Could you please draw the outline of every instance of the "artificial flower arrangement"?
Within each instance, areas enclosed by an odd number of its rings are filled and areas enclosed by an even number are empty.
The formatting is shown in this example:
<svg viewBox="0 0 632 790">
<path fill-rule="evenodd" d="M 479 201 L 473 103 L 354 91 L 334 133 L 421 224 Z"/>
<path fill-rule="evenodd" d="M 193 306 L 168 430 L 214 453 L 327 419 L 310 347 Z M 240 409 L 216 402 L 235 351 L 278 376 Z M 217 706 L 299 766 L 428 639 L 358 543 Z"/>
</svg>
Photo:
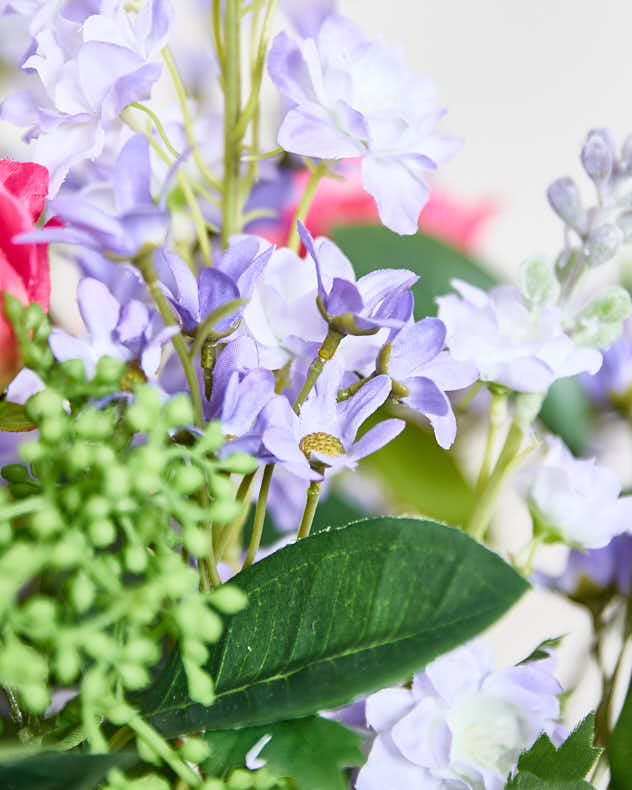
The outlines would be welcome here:
<svg viewBox="0 0 632 790">
<path fill-rule="evenodd" d="M 0 118 L 26 128 L 34 163 L 0 160 L 0 448 L 2 484 L 0 488 L 0 785 L 5 788 L 84 790 L 248 790 L 407 790 L 549 790 L 632 786 L 632 691 L 618 716 L 613 693 L 625 693 L 624 662 L 603 663 L 602 701 L 571 733 L 562 723 L 563 690 L 555 676 L 556 633 L 515 666 L 498 667 L 482 632 L 511 608 L 532 584 L 546 585 L 588 609 L 595 625 L 594 655 L 599 657 L 603 634 L 618 628 L 621 645 L 630 638 L 631 501 L 609 467 L 580 457 L 588 435 L 572 411 L 577 401 L 629 419 L 632 377 L 629 294 L 618 284 L 586 295 L 594 269 L 615 257 L 632 234 L 632 139 L 618 149 L 607 129 L 592 130 L 581 151 L 581 163 L 597 195 L 588 209 L 571 178 L 554 181 L 547 198 L 564 226 L 560 253 L 525 262 L 518 286 L 497 284 L 468 257 L 419 234 L 418 222 L 440 234 L 437 205 L 441 200 L 452 244 L 464 244 L 473 228 L 444 197 L 431 197 L 427 177 L 456 153 L 461 141 L 437 130 L 443 111 L 432 80 L 408 70 L 398 50 L 365 34 L 324 0 L 234 0 L 198 3 L 196 24 L 208 31 L 207 49 L 196 51 L 177 34 L 176 17 L 186 9 L 167 0 L 11 0 L 0 4 L 2 26 L 22 38 L 28 90 L 4 98 Z M 532 536 L 518 552 L 501 551 L 490 528 L 499 496 L 513 473 L 532 518 Z M 61 315 L 49 320 L 49 255 L 66 256 L 80 273 L 76 297 L 85 332 L 71 334 Z M 485 424 L 487 440 L 471 485 L 448 453 L 462 424 Z M 266 72 L 281 95 L 278 148 L 263 146 L 261 88 Z M 570 552 L 562 575 L 545 574 L 536 564 L 544 544 L 563 544 Z M 172 84 L 173 106 L 151 95 L 159 78 Z M 343 217 L 386 226 L 350 228 L 328 238 Z M 278 16 L 290 31 L 273 35 Z"/>
</svg>

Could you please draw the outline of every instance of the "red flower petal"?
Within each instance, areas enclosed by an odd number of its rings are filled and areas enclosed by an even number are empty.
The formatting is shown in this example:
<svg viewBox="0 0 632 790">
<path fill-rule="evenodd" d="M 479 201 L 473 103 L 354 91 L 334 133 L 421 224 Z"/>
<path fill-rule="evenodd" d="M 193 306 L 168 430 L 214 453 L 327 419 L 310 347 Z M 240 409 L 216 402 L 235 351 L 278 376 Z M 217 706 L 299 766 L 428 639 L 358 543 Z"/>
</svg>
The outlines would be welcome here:
<svg viewBox="0 0 632 790">
<path fill-rule="evenodd" d="M 28 162 L 18 162 L 8 159 L 0 159 L 0 183 L 25 206 L 31 217 L 32 225 L 38 220 L 43 210 L 49 187 L 49 174 L 46 168 L 36 163 Z"/>
</svg>

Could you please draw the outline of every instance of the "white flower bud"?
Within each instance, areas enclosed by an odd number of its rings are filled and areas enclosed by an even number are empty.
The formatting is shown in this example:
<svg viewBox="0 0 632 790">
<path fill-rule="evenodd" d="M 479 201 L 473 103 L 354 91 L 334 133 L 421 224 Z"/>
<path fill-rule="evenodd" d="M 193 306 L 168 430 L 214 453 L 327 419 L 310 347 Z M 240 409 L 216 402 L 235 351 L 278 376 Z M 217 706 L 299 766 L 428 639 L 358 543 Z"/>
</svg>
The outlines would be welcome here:
<svg viewBox="0 0 632 790">
<path fill-rule="evenodd" d="M 613 224 L 607 223 L 593 230 L 585 244 L 583 250 L 584 259 L 587 265 L 591 267 L 595 267 L 604 264 L 616 255 L 624 241 L 624 234 L 620 227 Z"/>
<path fill-rule="evenodd" d="M 581 152 L 581 161 L 589 177 L 598 185 L 602 184 L 609 179 L 612 172 L 615 156 L 614 146 L 611 133 L 606 129 L 596 129 L 590 131 Z"/>
<path fill-rule="evenodd" d="M 565 223 L 582 235 L 586 232 L 588 223 L 586 211 L 583 206 L 580 194 L 574 181 L 570 178 L 566 177 L 558 179 L 551 184 L 547 191 L 547 197 L 552 208 Z"/>
</svg>

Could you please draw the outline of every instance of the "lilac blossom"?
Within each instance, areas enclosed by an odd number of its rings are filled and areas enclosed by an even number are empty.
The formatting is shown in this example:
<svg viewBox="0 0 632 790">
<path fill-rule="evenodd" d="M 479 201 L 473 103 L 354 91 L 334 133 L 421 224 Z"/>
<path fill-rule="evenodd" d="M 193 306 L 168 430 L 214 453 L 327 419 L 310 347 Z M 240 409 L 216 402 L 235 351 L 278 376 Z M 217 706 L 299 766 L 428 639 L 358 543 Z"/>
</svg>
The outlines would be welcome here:
<svg viewBox="0 0 632 790">
<path fill-rule="evenodd" d="M 254 423 L 262 410 L 274 395 L 275 383 L 274 375 L 269 371 L 259 367 L 259 359 L 256 345 L 251 338 L 241 337 L 229 343 L 219 355 L 213 370 L 213 385 L 211 397 L 205 409 L 206 419 L 220 419 L 225 433 L 229 436 L 241 437 L 252 429 Z"/>
<path fill-rule="evenodd" d="M 109 252 L 122 257 L 131 258 L 137 254 L 146 246 L 159 246 L 164 242 L 169 222 L 169 214 L 154 203 L 150 189 L 150 168 L 149 143 L 143 135 L 134 135 L 124 145 L 112 169 L 110 179 L 98 181 L 68 196 L 59 196 L 49 202 L 49 210 L 63 223 L 63 227 L 46 228 L 22 235 L 17 240 L 26 243 L 41 242 L 74 244 L 101 252 Z"/>
<path fill-rule="evenodd" d="M 157 313 L 138 300 L 131 300 L 122 305 L 118 302 L 104 284 L 92 278 L 84 278 L 79 284 L 77 291 L 78 306 L 89 334 L 78 339 L 59 329 L 52 329 L 49 341 L 53 353 L 58 360 L 81 359 L 84 363 L 87 375 L 92 378 L 100 356 L 111 356 L 126 362 L 138 360 L 143 371 L 149 379 L 155 378 L 161 360 L 162 346 L 179 331 L 177 327 L 165 327 Z"/>
<path fill-rule="evenodd" d="M 629 596 L 632 579 L 632 535 L 628 534 L 616 535 L 605 547 L 583 551 L 572 549 L 569 553 L 566 566 L 560 575 L 551 575 L 539 572 L 534 575 L 537 582 L 543 586 L 559 590 L 572 597 L 583 599 L 595 593 L 600 594 L 605 590 L 615 589 L 622 595 Z"/>
<path fill-rule="evenodd" d="M 536 533 L 540 532 L 546 540 L 560 540 L 575 548 L 582 549 L 596 549 L 606 546 L 615 535 L 629 531 L 632 523 L 632 496 L 619 497 L 622 485 L 615 472 L 607 467 L 596 463 L 595 459 L 576 459 L 558 437 L 551 436 L 547 438 L 548 450 L 542 462 L 529 467 L 522 472 L 519 478 L 519 485 L 526 497 L 533 516 Z"/>
<path fill-rule="evenodd" d="M 625 405 L 632 389 L 632 320 L 628 319 L 624 322 L 622 335 L 603 354 L 603 364 L 597 373 L 593 375 L 583 375 L 580 380 L 593 400 L 601 406 L 614 405 Z"/>
<path fill-rule="evenodd" d="M 415 787 L 439 790 L 502 790 L 522 751 L 530 747 L 543 731 L 558 745 L 566 734 L 557 722 L 560 712 L 558 696 L 562 691 L 554 675 L 554 661 L 552 657 L 499 670 L 494 669 L 491 651 L 483 642 L 474 641 L 434 660 L 423 673 L 415 674 L 411 688 L 388 688 L 369 696 L 366 702 L 366 721 L 377 733 L 367 762 L 360 771 L 356 785 L 357 790 L 398 790 Z"/>
<path fill-rule="evenodd" d="M 596 373 L 602 363 L 601 353 L 596 349 L 577 346 L 564 329 L 561 310 L 557 307 L 544 305 L 531 310 L 519 289 L 511 286 L 498 286 L 487 292 L 459 280 L 450 282 L 459 295 L 448 295 L 438 298 L 439 317 L 447 327 L 446 343 L 453 358 L 461 362 L 470 362 L 478 368 L 482 381 L 498 383 L 518 392 L 545 392 L 556 379 L 584 372 Z"/>
<path fill-rule="evenodd" d="M 456 436 L 456 421 L 452 407 L 444 391 L 463 389 L 478 380 L 478 369 L 469 362 L 457 362 L 444 350 L 446 329 L 441 320 L 434 318 L 428 318 L 407 326 L 397 333 L 382 351 L 380 372 L 388 373 L 393 382 L 392 397 L 426 416 L 433 427 L 438 444 L 446 450 L 451 446 Z"/>
<path fill-rule="evenodd" d="M 290 20 L 297 31 L 304 38 L 315 38 L 324 21 L 329 15 L 334 13 L 335 5 L 335 0 L 280 0 L 280 8 Z"/>
<path fill-rule="evenodd" d="M 262 444 L 276 462 L 298 477 L 306 480 L 323 478 L 325 469 L 355 468 L 358 460 L 378 450 L 400 433 L 404 426 L 403 420 L 391 419 L 377 424 L 356 441 L 357 431 L 363 423 L 386 399 L 390 391 L 389 376 L 378 376 L 364 384 L 357 393 L 347 400 L 337 403 L 337 395 L 342 375 L 340 366 L 333 359 L 324 369 L 297 416 L 286 399 L 280 399 L 275 405 L 274 413 L 268 411 L 268 424 L 261 436 Z"/>
<path fill-rule="evenodd" d="M 412 313 L 413 301 L 409 289 L 420 279 L 414 272 L 404 269 L 381 269 L 373 271 L 356 281 L 352 265 L 339 248 L 325 236 L 314 240 L 305 226 L 299 221 L 299 234 L 315 266 L 318 285 L 318 295 L 322 308 L 333 321 L 336 329 L 340 326 L 343 334 L 370 331 L 385 327 L 402 327 Z"/>
<path fill-rule="evenodd" d="M 270 75 L 283 94 L 293 105 L 283 120 L 278 137 L 279 145 L 289 152 L 323 159 L 362 158 L 363 187 L 375 198 L 381 221 L 396 233 L 416 233 L 419 214 L 430 195 L 424 176 L 449 159 L 461 145 L 459 140 L 435 133 L 435 126 L 444 113 L 437 103 L 435 86 L 430 79 L 416 75 L 406 67 L 398 50 L 378 40 L 370 41 L 349 19 L 334 14 L 327 16 L 315 37 L 296 42 L 283 32 L 273 42 L 268 61 Z"/>
<path fill-rule="evenodd" d="M 173 12 L 169 0 L 153 0 L 143 5 L 133 18 L 127 13 L 123 0 L 104 0 L 99 14 L 93 14 L 81 22 L 69 18 L 58 12 L 35 36 L 34 50 L 24 63 L 22 68 L 36 72 L 41 84 L 37 90 L 10 96 L 0 105 L 0 118 L 28 128 L 27 140 L 37 140 L 33 157 L 48 168 L 51 176 L 50 195 L 54 196 L 72 166 L 85 159 L 98 157 L 103 149 L 109 125 L 129 103 L 147 99 L 161 72 L 161 64 L 155 61 L 167 40 Z"/>
<path fill-rule="evenodd" d="M 262 252 L 259 238 L 248 236 L 243 236 L 232 240 L 229 246 L 215 266 L 211 268 L 202 268 L 197 279 L 187 264 L 175 254 L 160 250 L 154 257 L 167 295 L 180 316 L 185 330 L 192 331 L 213 311 L 230 301 L 250 298 L 261 275 L 273 252 L 273 247 L 265 246 Z M 231 314 L 218 321 L 215 328 L 218 332 L 226 332 L 244 310 L 243 304 Z"/>
</svg>

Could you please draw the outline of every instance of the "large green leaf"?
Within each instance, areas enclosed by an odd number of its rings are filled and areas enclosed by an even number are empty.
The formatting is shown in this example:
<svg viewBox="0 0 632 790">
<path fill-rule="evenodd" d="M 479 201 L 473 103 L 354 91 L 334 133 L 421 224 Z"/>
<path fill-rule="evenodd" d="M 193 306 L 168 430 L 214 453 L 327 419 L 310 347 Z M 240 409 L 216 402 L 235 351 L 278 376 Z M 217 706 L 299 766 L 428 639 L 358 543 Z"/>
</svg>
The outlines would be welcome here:
<svg viewBox="0 0 632 790">
<path fill-rule="evenodd" d="M 602 751 L 593 745 L 594 715 L 590 714 L 577 727 L 560 747 L 556 749 L 547 734 L 542 734 L 530 749 L 522 754 L 518 761 L 518 773 L 506 783 L 506 790 L 591 790 L 592 786 L 584 778 Z"/>
<path fill-rule="evenodd" d="M 9 763 L 0 764 L 0 789 L 5 790 L 93 790 L 112 768 L 117 767 L 123 768 L 138 761 L 137 755 L 124 753 L 97 755 L 92 755 L 73 753 L 43 752 Z"/>
<path fill-rule="evenodd" d="M 232 618 L 207 667 L 216 681 L 217 699 L 209 709 L 188 699 L 184 671 L 177 655 L 141 705 L 153 724 L 167 736 L 205 729 L 225 729 L 301 717 L 344 704 L 356 696 L 402 680 L 440 654 L 473 637 L 503 614 L 528 587 L 528 583 L 500 558 L 458 530 L 427 521 L 382 517 L 354 523 L 344 528 L 325 531 L 283 549 L 238 574 L 233 580 L 248 596 L 249 607 Z"/>
<path fill-rule="evenodd" d="M 9 432 L 25 432 L 34 430 L 36 426 L 27 417 L 25 413 L 25 406 L 4 400 L 6 401 L 0 401 L 0 431 Z"/>
<path fill-rule="evenodd" d="M 567 446 L 577 455 L 581 455 L 587 449 L 591 428 L 591 412 L 589 398 L 576 377 L 570 377 L 557 380 L 550 389 L 543 405 L 539 416 L 547 427 L 554 433 L 562 437 Z"/>
<path fill-rule="evenodd" d="M 630 680 L 625 700 L 615 727 L 610 737 L 607 750 L 611 771 L 611 790 L 632 790 L 632 680 Z"/>
<path fill-rule="evenodd" d="M 205 737 L 211 748 L 211 755 L 202 767 L 209 775 L 220 776 L 234 768 L 244 765 L 247 752 L 264 736 L 269 735 L 271 739 L 260 752 L 260 758 L 266 761 L 266 767 L 279 777 L 294 779 L 300 790 L 348 790 L 349 783 L 343 772 L 343 768 L 360 765 L 366 759 L 360 747 L 364 737 L 334 721 L 315 716 L 307 718 L 235 730 L 221 730 L 206 733 Z"/>
<path fill-rule="evenodd" d="M 479 264 L 461 252 L 432 237 L 421 234 L 409 236 L 400 236 L 381 226 L 353 226 L 337 228 L 333 234 L 333 239 L 350 259 L 358 277 L 379 268 L 406 268 L 414 271 L 421 277 L 413 288 L 415 299 L 415 315 L 417 319 L 436 314 L 435 298 L 450 291 L 450 279 L 459 278 L 486 290 L 495 284 L 494 278 Z"/>
</svg>

